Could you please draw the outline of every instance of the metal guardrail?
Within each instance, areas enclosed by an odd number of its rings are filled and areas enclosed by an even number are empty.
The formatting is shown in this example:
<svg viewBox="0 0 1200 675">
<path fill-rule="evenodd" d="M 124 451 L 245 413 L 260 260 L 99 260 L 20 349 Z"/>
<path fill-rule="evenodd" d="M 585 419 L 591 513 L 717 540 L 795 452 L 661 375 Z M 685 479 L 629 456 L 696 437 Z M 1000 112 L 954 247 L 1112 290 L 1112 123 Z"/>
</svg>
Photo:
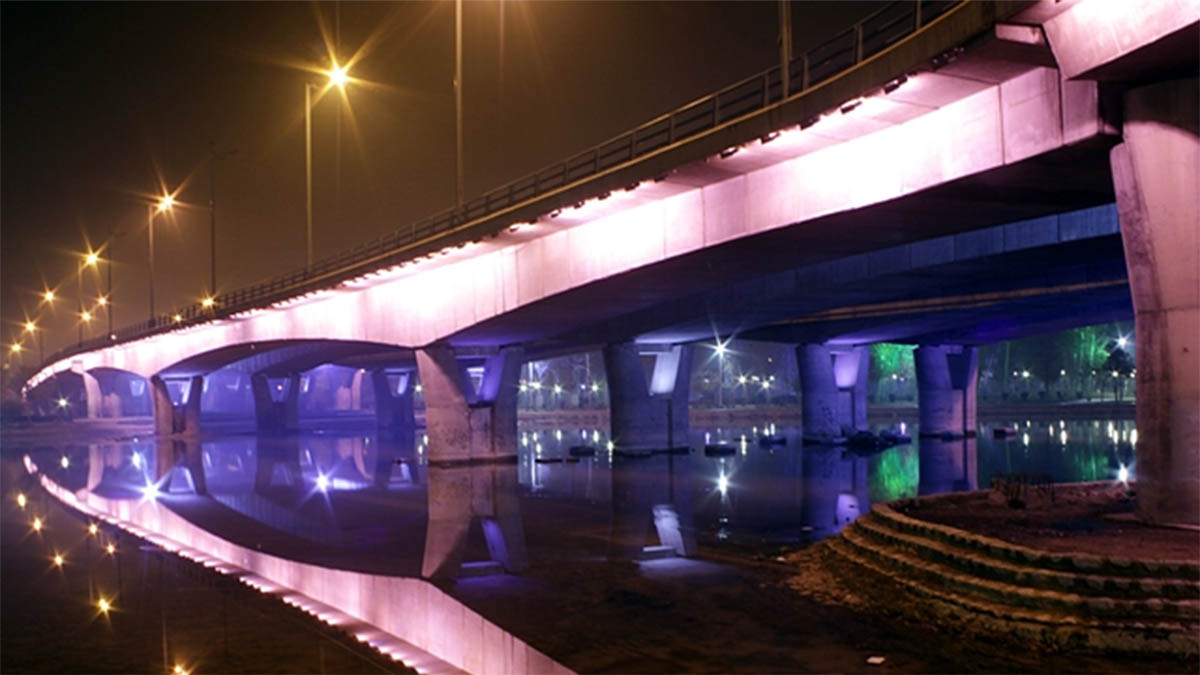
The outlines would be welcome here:
<svg viewBox="0 0 1200 675">
<path fill-rule="evenodd" d="M 759 111 L 829 80 L 905 38 L 965 0 L 903 0 L 889 4 L 826 41 L 796 56 L 789 64 L 789 91 L 784 91 L 782 68 L 778 65 L 652 119 L 624 133 L 552 165 L 498 187 L 464 203 L 461 208 L 448 209 L 314 263 L 310 268 L 299 270 L 217 296 L 211 309 L 194 303 L 175 314 L 167 314 L 55 352 L 40 368 L 72 355 L 261 308 L 317 290 L 329 289 L 348 279 L 444 248 L 447 236 L 478 224 L 469 238 L 493 235 L 512 225 L 480 222 L 538 197 L 546 195 L 701 134 L 731 120 Z"/>
</svg>

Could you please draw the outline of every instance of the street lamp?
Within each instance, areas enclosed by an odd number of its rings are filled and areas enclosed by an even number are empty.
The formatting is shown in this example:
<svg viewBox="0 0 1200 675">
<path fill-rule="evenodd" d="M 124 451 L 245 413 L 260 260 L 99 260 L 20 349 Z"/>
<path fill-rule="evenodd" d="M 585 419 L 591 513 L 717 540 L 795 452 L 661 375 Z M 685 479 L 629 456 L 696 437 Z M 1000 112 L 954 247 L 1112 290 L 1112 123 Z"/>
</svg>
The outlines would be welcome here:
<svg viewBox="0 0 1200 675">
<path fill-rule="evenodd" d="M 170 211 L 175 203 L 173 196 L 165 193 L 156 204 L 149 204 L 147 213 L 148 249 L 149 281 L 149 318 L 152 326 L 155 318 L 154 297 L 154 250 L 153 223 L 155 213 Z"/>
<path fill-rule="evenodd" d="M 306 168 L 306 270 L 310 270 L 313 264 L 312 190 L 312 139 L 311 128 L 312 92 L 318 86 L 310 82 L 305 82 L 305 146 Z M 349 81 L 348 68 L 344 66 L 338 66 L 335 61 L 333 68 L 325 73 L 330 83 L 325 87 L 335 86 L 343 90 Z"/>
<path fill-rule="evenodd" d="M 26 334 L 36 334 L 38 339 L 39 355 L 39 365 L 44 362 L 44 344 L 42 334 L 38 332 L 38 328 L 35 322 L 31 320 L 26 320 L 23 327 L 23 332 Z"/>
<path fill-rule="evenodd" d="M 82 275 L 85 267 L 94 267 L 98 264 L 99 256 L 95 251 L 89 251 L 83 257 L 81 264 L 77 268 L 77 291 L 79 315 L 82 321 L 78 325 L 78 329 L 79 333 L 78 337 L 79 345 L 82 346 L 83 338 L 83 324 L 91 321 L 91 314 L 84 310 L 83 301 Z"/>
</svg>

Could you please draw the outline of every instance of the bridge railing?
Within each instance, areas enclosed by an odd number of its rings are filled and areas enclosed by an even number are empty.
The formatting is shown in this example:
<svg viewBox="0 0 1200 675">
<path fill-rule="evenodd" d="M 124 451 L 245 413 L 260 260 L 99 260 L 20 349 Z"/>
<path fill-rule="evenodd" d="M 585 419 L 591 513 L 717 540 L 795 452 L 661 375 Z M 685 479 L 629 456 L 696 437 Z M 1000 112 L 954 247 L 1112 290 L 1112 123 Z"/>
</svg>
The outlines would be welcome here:
<svg viewBox="0 0 1200 675">
<path fill-rule="evenodd" d="M 486 222 L 492 217 L 534 200 L 710 131 L 720 125 L 798 95 L 842 73 L 915 32 L 965 0 L 894 1 L 822 43 L 794 57 L 788 67 L 789 85 L 785 91 L 782 67 L 778 65 L 691 102 L 566 159 L 488 191 L 464 203 L 461 208 L 448 209 L 315 262 L 311 267 L 290 272 L 256 284 L 218 295 L 212 308 L 194 304 L 177 311 L 124 327 L 104 337 L 92 339 L 55 352 L 42 366 L 79 353 L 264 307 L 317 290 L 328 289 L 347 279 L 443 248 L 447 235 L 468 230 L 473 237 L 493 235 L 513 223 Z"/>
</svg>

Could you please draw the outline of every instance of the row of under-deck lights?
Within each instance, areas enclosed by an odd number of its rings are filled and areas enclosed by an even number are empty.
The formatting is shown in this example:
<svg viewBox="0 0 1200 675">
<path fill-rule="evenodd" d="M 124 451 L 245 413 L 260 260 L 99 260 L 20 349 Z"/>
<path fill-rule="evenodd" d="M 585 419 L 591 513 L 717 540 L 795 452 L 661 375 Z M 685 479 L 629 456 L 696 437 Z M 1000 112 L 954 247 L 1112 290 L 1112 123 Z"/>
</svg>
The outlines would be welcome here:
<svg viewBox="0 0 1200 675">
<path fill-rule="evenodd" d="M 853 98 L 824 113 L 815 115 L 803 121 L 799 124 L 783 129 L 770 132 L 756 140 L 729 147 L 719 152 L 717 157 L 721 159 L 728 159 L 743 149 L 753 148 L 755 144 L 764 145 L 773 141 L 782 136 L 790 136 L 810 128 L 822 120 L 833 116 L 849 114 L 862 105 L 867 100 L 890 94 L 911 80 L 916 78 L 915 72 L 896 77 L 878 89 L 858 97 Z"/>
</svg>

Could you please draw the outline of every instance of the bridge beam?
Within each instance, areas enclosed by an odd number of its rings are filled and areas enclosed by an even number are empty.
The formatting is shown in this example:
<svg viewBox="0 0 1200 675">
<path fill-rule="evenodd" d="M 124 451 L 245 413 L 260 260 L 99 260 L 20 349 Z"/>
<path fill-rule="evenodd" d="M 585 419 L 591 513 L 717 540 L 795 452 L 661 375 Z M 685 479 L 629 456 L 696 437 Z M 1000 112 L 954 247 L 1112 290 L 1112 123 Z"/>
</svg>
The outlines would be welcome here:
<svg viewBox="0 0 1200 675">
<path fill-rule="evenodd" d="M 616 448 L 628 453 L 641 454 L 687 444 L 692 349 L 690 345 L 676 346 L 664 351 L 651 352 L 653 367 L 648 379 L 642 360 L 642 348 L 631 342 L 605 346 L 603 353 L 610 396 L 610 431 Z"/>
<path fill-rule="evenodd" d="M 975 435 L 977 426 L 976 405 L 977 401 L 978 357 L 977 349 L 973 347 L 945 346 L 925 346 L 917 347 L 914 353 L 918 392 L 920 436 L 968 436 Z"/>
<path fill-rule="evenodd" d="M 821 344 L 806 344 L 796 348 L 802 392 L 802 431 L 805 441 L 828 442 L 843 435 L 843 427 L 855 430 L 866 428 L 866 396 L 869 354 L 865 346 L 840 350 Z"/>
<path fill-rule="evenodd" d="M 1138 513 L 1150 522 L 1200 523 L 1200 330 L 1200 207 L 1196 179 L 1200 172 L 1200 95 L 1196 78 L 1154 84 L 1129 91 L 1124 97 L 1124 142 L 1112 149 L 1110 158 L 1136 322 L 1137 425 L 1140 438 L 1137 449 Z"/>
</svg>

